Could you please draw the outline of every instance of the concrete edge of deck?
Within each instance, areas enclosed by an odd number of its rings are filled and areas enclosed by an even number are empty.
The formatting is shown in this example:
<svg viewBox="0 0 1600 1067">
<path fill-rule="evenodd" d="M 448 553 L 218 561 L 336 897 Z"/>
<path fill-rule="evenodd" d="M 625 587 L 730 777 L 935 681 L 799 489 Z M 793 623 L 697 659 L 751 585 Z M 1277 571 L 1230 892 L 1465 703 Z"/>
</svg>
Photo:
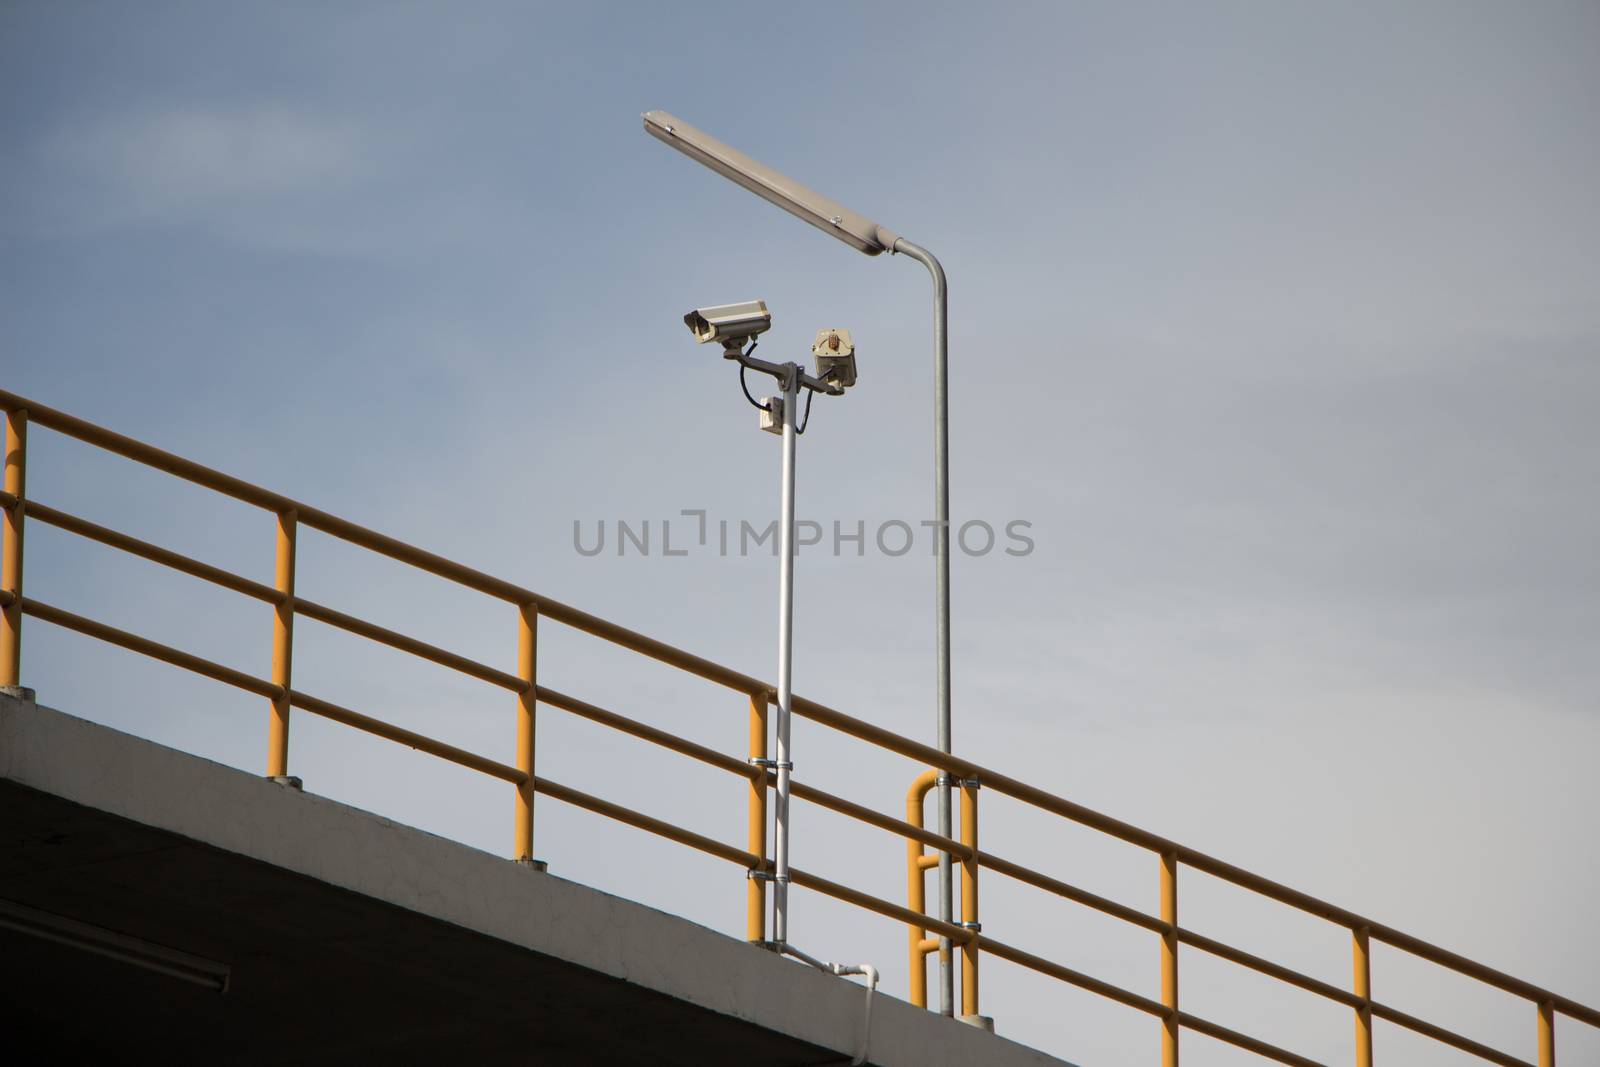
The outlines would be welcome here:
<svg viewBox="0 0 1600 1067">
<path fill-rule="evenodd" d="M 670 914 L 523 866 L 450 840 L 30 702 L 0 693 L 0 778 L 299 874 L 620 979 L 700 1007 L 850 1055 L 858 1048 L 864 996 L 860 983 L 828 976 Z M 886 1065 L 1060 1067 L 1065 1061 L 880 994 L 873 1011 L 872 1061 Z"/>
</svg>

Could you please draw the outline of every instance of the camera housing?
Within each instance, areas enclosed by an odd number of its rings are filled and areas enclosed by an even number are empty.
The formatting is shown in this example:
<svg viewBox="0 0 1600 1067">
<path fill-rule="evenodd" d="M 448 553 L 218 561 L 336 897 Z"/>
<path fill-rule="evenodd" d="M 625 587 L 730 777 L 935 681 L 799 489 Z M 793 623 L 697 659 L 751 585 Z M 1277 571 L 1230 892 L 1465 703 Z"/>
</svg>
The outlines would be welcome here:
<svg viewBox="0 0 1600 1067">
<path fill-rule="evenodd" d="M 817 378 L 843 389 L 856 384 L 857 376 L 854 344 L 848 329 L 835 328 L 819 330 L 812 350 L 815 360 Z"/>
<path fill-rule="evenodd" d="M 763 300 L 695 309 L 684 316 L 684 322 L 699 343 L 719 342 L 725 347 L 736 346 L 769 330 L 772 323 L 771 315 Z"/>
</svg>

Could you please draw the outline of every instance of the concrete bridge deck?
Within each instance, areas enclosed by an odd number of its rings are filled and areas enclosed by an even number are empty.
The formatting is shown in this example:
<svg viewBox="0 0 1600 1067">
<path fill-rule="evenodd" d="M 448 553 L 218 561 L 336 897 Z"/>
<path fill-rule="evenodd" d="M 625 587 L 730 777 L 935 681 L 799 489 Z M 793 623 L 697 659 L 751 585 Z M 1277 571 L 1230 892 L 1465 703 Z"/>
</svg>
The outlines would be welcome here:
<svg viewBox="0 0 1600 1067">
<path fill-rule="evenodd" d="M 135 1062 L 279 1063 L 464 1061 L 477 1063 L 805 1066 L 848 1063 L 860 1047 L 864 995 L 859 982 L 829 976 L 676 917 L 361 811 L 0 693 L 0 979 L 9 1045 L 35 1046 L 65 1063 L 104 1053 Z M 1046 1067 L 1063 1061 L 880 994 L 874 1002 L 870 1062 L 881 1066 Z"/>
</svg>

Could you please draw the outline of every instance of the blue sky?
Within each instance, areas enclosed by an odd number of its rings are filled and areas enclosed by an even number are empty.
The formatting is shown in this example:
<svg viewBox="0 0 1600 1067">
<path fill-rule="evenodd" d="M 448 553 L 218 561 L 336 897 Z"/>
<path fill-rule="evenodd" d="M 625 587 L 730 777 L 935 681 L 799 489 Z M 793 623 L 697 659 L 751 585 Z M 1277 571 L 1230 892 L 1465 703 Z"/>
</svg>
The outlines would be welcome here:
<svg viewBox="0 0 1600 1067">
<path fill-rule="evenodd" d="M 1597 611 L 1600 212 L 1595 205 L 1598 16 L 1592 5 L 804 5 L 11 5 L 0 8 L 0 384 L 9 389 L 266 485 L 748 671 L 770 672 L 772 559 L 577 554 L 572 523 L 771 517 L 777 456 L 722 363 L 687 339 L 678 318 L 692 306 L 764 298 L 776 317 L 762 355 L 800 359 L 818 327 L 848 326 L 860 345 L 861 387 L 819 406 L 800 453 L 800 512 L 823 524 L 926 519 L 931 486 L 928 280 L 912 261 L 855 254 L 660 146 L 640 130 L 639 112 L 664 107 L 936 251 L 951 274 L 953 499 L 956 521 L 1031 522 L 1033 554 L 954 558 L 956 746 L 977 759 L 1594 1003 L 1596 931 L 1572 921 L 1596 882 Z M 921 739 L 932 727 L 931 565 L 922 547 L 903 557 L 801 554 L 797 690 Z M 25 678 L 49 704 L 257 770 L 263 758 L 261 703 L 30 623 Z M 270 625 L 258 608 L 39 528 L 29 539 L 29 593 L 263 673 Z M 266 580 L 271 575 L 271 520 L 38 432 L 30 477 L 32 496 Z M 503 852 L 511 806 L 500 787 L 299 716 L 292 761 L 311 789 Z M 296 685 L 488 752 L 509 752 L 507 700 L 303 624 Z M 508 667 L 516 646 L 508 611 L 308 536 L 301 564 L 302 594 Z M 546 802 L 539 831 L 553 870 L 739 933 L 743 877 Z M 541 764 L 551 775 L 734 841 L 742 834 L 741 788 L 548 714 L 541 721 Z M 549 684 L 738 752 L 744 743 L 739 699 L 554 633 L 540 649 Z M 1145 1019 L 994 964 L 984 989 L 1002 1032 L 1088 1064 L 1143 1063 L 1156 1037 Z M 1153 909 L 1155 861 L 1014 813 L 996 799 L 984 835 L 1004 855 L 1044 839 L 1053 873 Z M 1045 924 L 1047 947 L 1079 968 L 1154 994 L 1156 947 L 994 880 L 985 904 Z M 1192 985 L 1193 1007 L 1323 1059 L 1348 1055 L 1347 1016 L 1215 975 Z M 1196 880 L 1184 920 L 1343 983 L 1347 950 L 1338 931 L 1279 924 Z M 1380 958 L 1379 988 L 1478 1037 L 1526 1052 L 1531 1010 L 1424 980 Z M 799 812 L 795 861 L 898 899 L 900 845 Z M 914 769 L 797 726 L 797 775 L 894 812 Z M 807 897 L 797 901 L 797 937 L 834 956 L 874 958 L 902 991 L 901 930 Z M 614 850 L 639 850 L 658 870 L 646 895 Z M 1401 1034 L 1379 1030 L 1392 1056 L 1432 1063 Z M 1233 1062 L 1195 1038 L 1190 1063 Z"/>
</svg>

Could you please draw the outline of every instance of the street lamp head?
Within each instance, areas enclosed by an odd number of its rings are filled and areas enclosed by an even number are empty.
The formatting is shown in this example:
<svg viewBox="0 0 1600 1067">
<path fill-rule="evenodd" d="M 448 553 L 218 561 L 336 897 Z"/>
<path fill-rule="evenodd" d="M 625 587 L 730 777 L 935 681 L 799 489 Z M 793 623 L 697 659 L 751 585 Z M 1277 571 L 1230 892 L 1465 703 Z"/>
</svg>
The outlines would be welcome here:
<svg viewBox="0 0 1600 1067">
<path fill-rule="evenodd" d="M 718 342 L 726 349 L 738 350 L 747 341 L 770 329 L 773 320 L 763 300 L 695 309 L 683 316 L 685 324 L 699 343 Z"/>
<path fill-rule="evenodd" d="M 654 110 L 643 114 L 644 129 L 651 135 L 756 194 L 869 256 L 893 250 L 898 236 L 869 219 L 806 187 L 664 111 Z"/>
</svg>

